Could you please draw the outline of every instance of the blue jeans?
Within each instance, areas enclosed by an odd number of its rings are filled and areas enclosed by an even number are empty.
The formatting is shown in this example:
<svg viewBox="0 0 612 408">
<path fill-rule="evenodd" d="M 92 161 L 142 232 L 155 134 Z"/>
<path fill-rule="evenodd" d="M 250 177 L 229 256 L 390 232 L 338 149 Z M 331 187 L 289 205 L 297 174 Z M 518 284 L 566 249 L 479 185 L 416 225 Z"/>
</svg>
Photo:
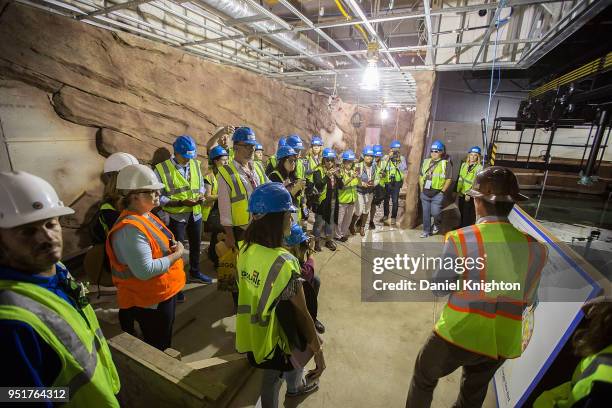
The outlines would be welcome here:
<svg viewBox="0 0 612 408">
<path fill-rule="evenodd" d="M 189 270 L 190 274 L 195 274 L 199 272 L 200 256 L 201 231 L 202 229 L 202 219 L 194 221 L 193 213 L 189 218 L 188 222 L 179 222 L 171 218 L 169 228 L 173 233 L 177 241 L 183 242 L 185 239 L 185 233 L 187 234 L 189 245 Z"/>
<path fill-rule="evenodd" d="M 422 204 L 423 214 L 423 231 L 428 234 L 431 233 L 431 217 L 433 216 L 434 220 L 434 224 L 439 230 L 440 222 L 440 215 L 442 207 L 442 203 L 445 195 L 441 192 L 437 194 L 433 197 L 429 197 L 422 192 L 421 191 L 420 196 Z"/>
<path fill-rule="evenodd" d="M 302 384 L 303 368 L 299 368 L 291 371 L 284 372 L 268 369 L 264 370 L 261 392 L 261 402 L 262 408 L 278 408 L 279 393 L 282 379 L 284 378 L 287 382 L 287 392 L 297 392 Z"/>
<path fill-rule="evenodd" d="M 391 214 L 391 218 L 397 218 L 398 209 L 399 197 L 400 190 L 403 184 L 403 181 L 392 181 L 385 185 L 386 191 L 384 199 L 384 205 L 383 210 L 385 219 L 389 217 L 389 202 L 391 199 L 392 205 Z"/>
</svg>

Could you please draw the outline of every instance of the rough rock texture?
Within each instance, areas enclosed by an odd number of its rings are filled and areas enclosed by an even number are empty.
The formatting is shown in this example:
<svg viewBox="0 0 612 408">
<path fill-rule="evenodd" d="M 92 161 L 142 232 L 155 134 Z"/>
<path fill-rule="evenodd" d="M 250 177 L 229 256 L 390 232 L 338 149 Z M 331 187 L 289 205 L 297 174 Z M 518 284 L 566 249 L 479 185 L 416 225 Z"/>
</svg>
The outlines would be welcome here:
<svg viewBox="0 0 612 408">
<path fill-rule="evenodd" d="M 362 149 L 366 126 L 380 126 L 379 111 L 355 106 L 338 100 L 331 103 L 329 96 L 294 87 L 236 68 L 211 63 L 171 47 L 128 34 L 112 32 L 16 3 L 0 0 L 0 79 L 18 81 L 48 93 L 53 110 L 63 120 L 95 130 L 95 145 L 99 155 L 104 157 L 116 151 L 127 151 L 137 156 L 142 162 L 153 163 L 168 156 L 173 139 L 184 132 L 192 135 L 200 145 L 200 154 L 205 154 L 203 146 L 216 127 L 226 125 L 247 125 L 253 127 L 267 154 L 273 154 L 278 136 L 295 133 L 307 138 L 314 134 L 322 134 L 327 144 L 339 149 L 349 148 Z M 405 141 L 422 138 L 422 133 L 413 139 L 414 112 L 391 110 L 389 119 L 383 124 L 381 141 L 386 145 L 395 138 Z M 86 193 L 83 199 L 101 197 L 100 183 L 78 185 Z M 351 125 L 351 117 L 358 110 L 363 117 L 363 125 L 357 130 Z M 404 153 L 416 157 L 423 148 L 405 149 Z M 427 103 L 427 111 L 419 132 L 424 131 L 429 113 Z M 416 117 L 422 111 L 419 104 Z M 65 160 L 71 157 L 67 151 Z"/>
</svg>

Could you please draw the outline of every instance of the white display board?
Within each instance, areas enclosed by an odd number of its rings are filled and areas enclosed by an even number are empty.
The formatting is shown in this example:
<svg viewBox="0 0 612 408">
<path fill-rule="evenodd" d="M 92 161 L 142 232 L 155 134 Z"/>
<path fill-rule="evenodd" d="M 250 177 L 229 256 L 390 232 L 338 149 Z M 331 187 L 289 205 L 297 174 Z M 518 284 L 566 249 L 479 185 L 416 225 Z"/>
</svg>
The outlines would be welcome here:
<svg viewBox="0 0 612 408">
<path fill-rule="evenodd" d="M 584 268 L 582 263 L 553 237 L 519 207 L 515 206 L 509 217 L 512 224 L 531 235 L 538 240 L 547 244 L 549 259 L 542 273 L 538 295 L 540 299 L 554 299 L 559 301 L 539 301 L 533 315 L 533 330 L 529 344 L 520 358 L 507 360 L 495 374 L 494 383 L 498 407 L 522 407 L 529 396 L 574 331 L 582 318 L 581 306 L 588 300 L 598 295 L 601 290 L 600 286 Z M 560 301 L 569 298 L 571 301 Z"/>
</svg>

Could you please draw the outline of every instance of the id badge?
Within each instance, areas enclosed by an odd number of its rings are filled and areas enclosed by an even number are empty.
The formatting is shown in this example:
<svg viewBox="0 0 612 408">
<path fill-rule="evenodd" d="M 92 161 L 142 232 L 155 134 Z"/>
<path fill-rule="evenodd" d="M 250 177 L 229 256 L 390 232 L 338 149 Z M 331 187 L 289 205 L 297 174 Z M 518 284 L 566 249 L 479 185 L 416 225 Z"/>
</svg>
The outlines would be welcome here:
<svg viewBox="0 0 612 408">
<path fill-rule="evenodd" d="M 432 180 L 426 180 L 425 182 L 424 189 L 431 189 L 432 184 Z"/>
</svg>

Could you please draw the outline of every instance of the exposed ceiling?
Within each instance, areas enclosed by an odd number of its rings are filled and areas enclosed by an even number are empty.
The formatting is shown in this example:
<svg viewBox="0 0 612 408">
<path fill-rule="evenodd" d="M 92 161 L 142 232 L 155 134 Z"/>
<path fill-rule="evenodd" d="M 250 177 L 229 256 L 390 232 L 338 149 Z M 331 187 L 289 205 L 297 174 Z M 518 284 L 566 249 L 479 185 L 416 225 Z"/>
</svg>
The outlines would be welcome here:
<svg viewBox="0 0 612 408">
<path fill-rule="evenodd" d="M 345 101 L 374 106 L 410 106 L 415 104 L 416 84 L 410 72 L 417 70 L 491 70 L 492 66 L 508 69 L 523 69 L 531 67 L 539 59 L 612 3 L 611 0 L 554 1 L 508 0 L 495 1 L 481 0 L 300 0 L 130 0 L 125 2 L 100 0 L 18 0 L 24 3 L 111 30 L 125 31 L 174 46 L 212 61 L 241 67 L 266 76 L 340 97 Z M 368 61 L 375 61 L 380 79 L 376 89 L 366 90 L 360 87 Z"/>
</svg>

